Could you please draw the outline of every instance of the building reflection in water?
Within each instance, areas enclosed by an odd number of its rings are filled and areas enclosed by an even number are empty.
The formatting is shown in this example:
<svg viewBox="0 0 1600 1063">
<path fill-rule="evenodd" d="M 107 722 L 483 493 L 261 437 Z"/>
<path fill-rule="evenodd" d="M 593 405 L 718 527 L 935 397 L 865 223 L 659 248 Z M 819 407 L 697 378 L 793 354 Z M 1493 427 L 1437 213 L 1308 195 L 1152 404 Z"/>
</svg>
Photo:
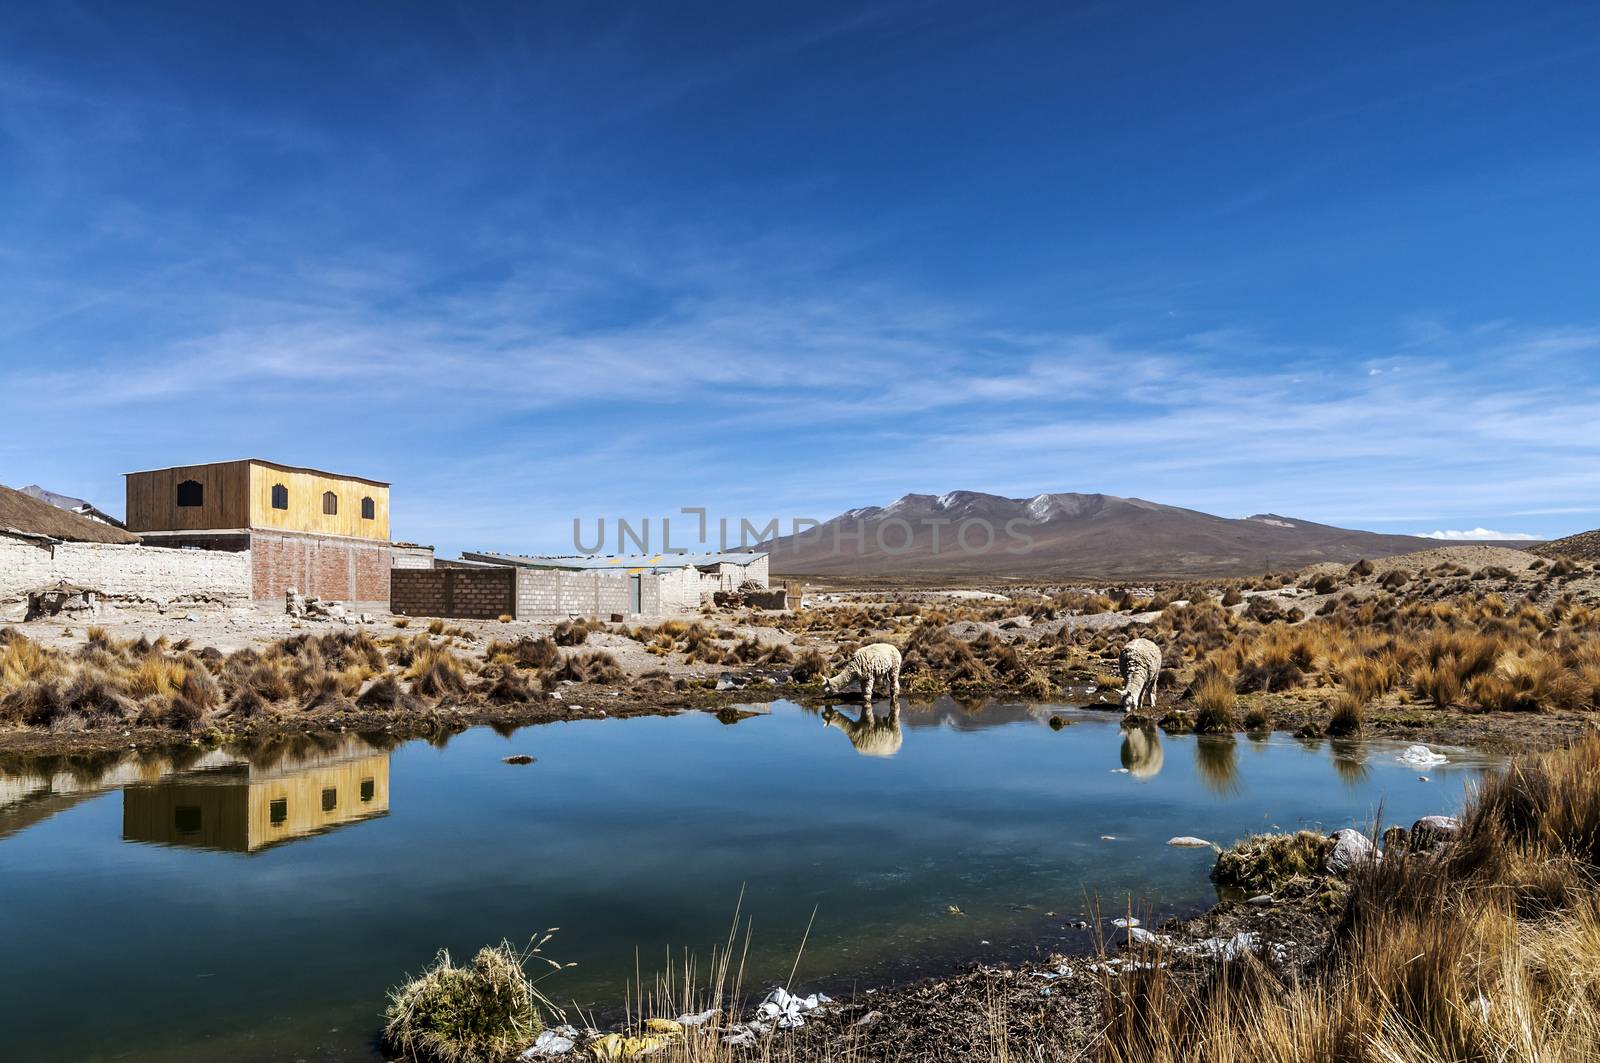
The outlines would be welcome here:
<svg viewBox="0 0 1600 1063">
<path fill-rule="evenodd" d="M 1121 763 L 1131 776 L 1138 778 L 1152 778 L 1161 772 L 1165 760 L 1158 730 L 1153 726 L 1145 725 L 1128 728 L 1124 732 L 1120 752 Z"/>
<path fill-rule="evenodd" d="M 168 775 L 151 785 L 131 785 L 123 790 L 123 840 L 248 853 L 386 814 L 389 808 L 389 756 L 352 734 L 330 743 L 310 744 L 239 758 L 229 765 Z"/>
</svg>

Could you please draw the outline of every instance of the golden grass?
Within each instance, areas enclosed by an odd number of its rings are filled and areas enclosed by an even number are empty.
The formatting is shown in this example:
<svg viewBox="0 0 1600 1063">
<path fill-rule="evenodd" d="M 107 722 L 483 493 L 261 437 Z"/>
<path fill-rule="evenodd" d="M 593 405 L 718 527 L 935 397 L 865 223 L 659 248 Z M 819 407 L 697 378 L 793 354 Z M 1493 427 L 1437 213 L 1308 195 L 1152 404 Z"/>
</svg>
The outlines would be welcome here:
<svg viewBox="0 0 1600 1063">
<path fill-rule="evenodd" d="M 1525 1063 L 1594 1060 L 1600 1041 L 1600 900 L 1594 892 L 1600 857 L 1600 736 L 1590 736 L 1563 752 L 1519 759 L 1507 772 L 1488 781 L 1467 810 L 1461 840 L 1441 853 L 1396 852 L 1356 873 L 1338 930 L 1323 962 L 1302 973 L 1278 970 L 1268 961 L 1248 956 L 1198 983 L 1183 984 L 1159 966 L 1104 981 L 1105 1036 L 1098 1058 L 1116 1063 L 1176 1063 L 1191 1060 L 1285 1063 L 1438 1063 L 1461 1060 Z M 1291 839 L 1269 843 L 1296 850 Z"/>
</svg>

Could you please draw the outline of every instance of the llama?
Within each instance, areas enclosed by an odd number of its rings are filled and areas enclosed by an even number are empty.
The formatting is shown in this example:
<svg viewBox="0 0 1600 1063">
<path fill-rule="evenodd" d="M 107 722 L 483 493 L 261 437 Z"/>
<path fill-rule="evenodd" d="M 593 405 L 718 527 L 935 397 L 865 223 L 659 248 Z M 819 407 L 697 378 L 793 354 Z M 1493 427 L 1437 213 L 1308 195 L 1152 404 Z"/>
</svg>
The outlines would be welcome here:
<svg viewBox="0 0 1600 1063">
<path fill-rule="evenodd" d="M 1162 664 L 1161 650 L 1148 639 L 1138 638 L 1126 643 L 1119 656 L 1119 668 L 1123 681 L 1121 705 L 1124 712 L 1136 712 L 1148 697 L 1148 704 L 1153 709 L 1156 703 L 1157 682 Z"/>
<path fill-rule="evenodd" d="M 852 681 L 859 680 L 865 703 L 870 707 L 873 701 L 875 687 L 886 689 L 892 701 L 900 695 L 901 652 L 894 646 L 886 643 L 875 643 L 856 651 L 841 671 L 824 682 L 823 692 L 830 695 L 840 693 Z"/>
<path fill-rule="evenodd" d="M 1120 753 L 1121 763 L 1132 777 L 1141 779 L 1152 778 L 1161 771 L 1164 759 L 1159 733 L 1153 726 L 1131 727 L 1124 733 Z"/>
<path fill-rule="evenodd" d="M 903 733 L 900 725 L 898 702 L 891 699 L 890 715 L 886 719 L 875 715 L 870 705 L 864 706 L 858 719 L 853 719 L 830 706 L 824 708 L 821 715 L 824 725 L 844 731 L 857 753 L 865 756 L 880 757 L 893 756 L 902 747 Z"/>
</svg>

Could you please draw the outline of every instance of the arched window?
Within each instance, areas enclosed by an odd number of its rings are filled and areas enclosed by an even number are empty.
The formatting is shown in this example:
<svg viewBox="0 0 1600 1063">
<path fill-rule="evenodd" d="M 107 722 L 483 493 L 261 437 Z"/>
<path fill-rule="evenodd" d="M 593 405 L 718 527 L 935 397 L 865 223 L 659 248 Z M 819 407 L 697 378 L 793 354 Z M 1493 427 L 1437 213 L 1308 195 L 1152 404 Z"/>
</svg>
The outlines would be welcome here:
<svg viewBox="0 0 1600 1063">
<path fill-rule="evenodd" d="M 271 489 L 271 506 L 273 509 L 284 510 L 288 510 L 288 492 L 285 484 L 275 484 Z"/>
<path fill-rule="evenodd" d="M 185 508 L 202 507 L 204 503 L 204 492 L 202 483 L 192 480 L 187 480 L 177 484 L 176 495 L 176 506 Z"/>
<path fill-rule="evenodd" d="M 338 511 L 338 501 L 337 496 L 333 491 L 328 491 L 323 494 L 322 500 L 323 502 L 323 513 L 326 515 L 336 515 Z"/>
<path fill-rule="evenodd" d="M 361 501 L 361 517 L 366 520 L 371 520 L 375 519 L 375 501 L 370 497 L 363 497 Z"/>
</svg>

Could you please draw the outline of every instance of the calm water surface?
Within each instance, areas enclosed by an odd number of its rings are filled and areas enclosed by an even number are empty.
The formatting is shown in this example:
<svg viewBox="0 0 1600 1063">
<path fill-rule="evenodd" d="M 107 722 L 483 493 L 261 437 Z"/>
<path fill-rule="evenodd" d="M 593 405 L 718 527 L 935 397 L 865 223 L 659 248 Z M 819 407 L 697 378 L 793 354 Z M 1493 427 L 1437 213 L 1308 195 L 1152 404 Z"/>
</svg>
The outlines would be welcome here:
<svg viewBox="0 0 1600 1063">
<path fill-rule="evenodd" d="M 797 983 L 845 990 L 945 969 L 973 959 L 1017 958 L 1087 945 L 1069 922 L 1090 916 L 1096 896 L 1109 917 L 1131 904 L 1161 916 L 1209 905 L 1211 851 L 1166 847 L 1174 834 L 1228 841 L 1256 830 L 1370 825 L 1381 803 L 1388 824 L 1457 808 L 1466 787 L 1493 759 L 1460 755 L 1426 775 L 1397 761 L 1398 744 L 1206 739 L 1121 731 L 1112 714 L 1020 706 L 905 708 L 898 728 L 826 726 L 818 714 L 780 702 L 769 713 L 729 725 L 708 714 L 463 732 L 443 746 L 340 738 L 181 761 L 124 759 L 0 765 L 0 933 L 9 957 L 0 976 L 0 1057 L 21 1060 L 372 1060 L 386 988 L 445 946 L 464 957 L 481 945 L 561 926 L 547 953 L 579 965 L 544 985 L 560 999 L 611 1007 L 621 1001 L 638 955 L 647 975 L 671 947 L 704 954 L 724 937 L 741 892 L 754 929 L 750 982 L 786 979 L 807 922 L 816 914 Z M 538 757 L 529 767 L 501 763 L 517 752 Z M 1045 725 L 1054 712 L 1073 722 L 1058 732 Z"/>
</svg>

